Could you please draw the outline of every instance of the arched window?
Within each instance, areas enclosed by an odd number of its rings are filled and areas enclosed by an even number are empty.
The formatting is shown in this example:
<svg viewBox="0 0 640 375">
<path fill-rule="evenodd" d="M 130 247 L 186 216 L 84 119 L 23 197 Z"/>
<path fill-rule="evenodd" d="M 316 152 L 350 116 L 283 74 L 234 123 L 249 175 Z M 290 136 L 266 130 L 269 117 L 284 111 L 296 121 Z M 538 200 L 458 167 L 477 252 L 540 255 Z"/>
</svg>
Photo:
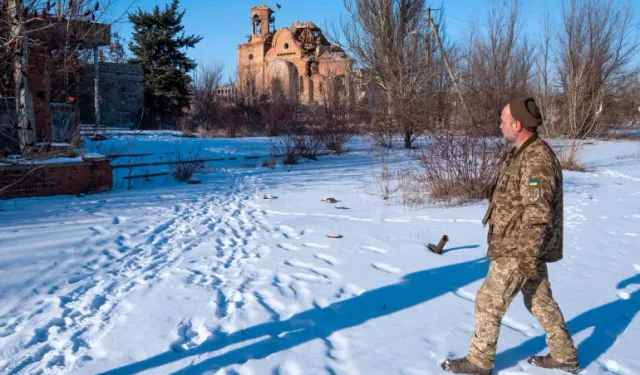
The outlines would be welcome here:
<svg viewBox="0 0 640 375">
<path fill-rule="evenodd" d="M 261 34 L 261 19 L 260 21 L 259 15 L 254 15 L 252 19 L 253 30 L 253 34 Z"/>
</svg>

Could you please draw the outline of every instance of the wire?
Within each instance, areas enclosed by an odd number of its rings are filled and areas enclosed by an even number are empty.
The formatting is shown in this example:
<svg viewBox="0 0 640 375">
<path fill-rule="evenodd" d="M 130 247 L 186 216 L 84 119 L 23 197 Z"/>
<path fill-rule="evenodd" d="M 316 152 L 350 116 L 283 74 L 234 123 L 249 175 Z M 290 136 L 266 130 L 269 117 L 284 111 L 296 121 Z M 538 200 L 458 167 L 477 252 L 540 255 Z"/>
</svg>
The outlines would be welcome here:
<svg viewBox="0 0 640 375">
<path fill-rule="evenodd" d="M 445 18 L 449 18 L 464 22 L 465 22 L 472 25 L 478 25 L 486 27 L 488 27 L 488 26 L 482 23 L 475 22 L 460 18 L 452 16 L 446 15 L 444 15 Z"/>
</svg>

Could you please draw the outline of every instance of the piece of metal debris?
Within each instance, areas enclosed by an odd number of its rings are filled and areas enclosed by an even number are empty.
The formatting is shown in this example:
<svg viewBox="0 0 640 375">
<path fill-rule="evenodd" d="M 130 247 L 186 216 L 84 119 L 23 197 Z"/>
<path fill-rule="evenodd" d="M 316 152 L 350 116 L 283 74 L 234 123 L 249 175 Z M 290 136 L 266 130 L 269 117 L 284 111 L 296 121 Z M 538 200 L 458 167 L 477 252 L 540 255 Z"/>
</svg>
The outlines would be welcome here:
<svg viewBox="0 0 640 375">
<path fill-rule="evenodd" d="M 449 238 L 446 234 L 444 235 L 443 235 L 439 242 L 437 246 L 433 244 L 429 243 L 427 247 L 433 252 L 437 254 L 442 254 L 442 252 L 444 245 L 448 242 Z"/>
</svg>

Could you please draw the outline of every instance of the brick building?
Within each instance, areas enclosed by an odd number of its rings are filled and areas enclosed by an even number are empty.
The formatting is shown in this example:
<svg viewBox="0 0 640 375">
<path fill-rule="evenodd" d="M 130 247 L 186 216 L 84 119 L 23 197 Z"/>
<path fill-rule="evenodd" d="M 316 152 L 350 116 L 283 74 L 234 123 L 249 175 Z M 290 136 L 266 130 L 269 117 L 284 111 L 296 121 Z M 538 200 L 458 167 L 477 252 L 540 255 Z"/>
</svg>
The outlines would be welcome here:
<svg viewBox="0 0 640 375">
<path fill-rule="evenodd" d="M 328 96 L 328 92 L 325 88 L 331 88 L 332 92 L 341 92 L 353 98 L 351 79 L 353 60 L 339 47 L 328 42 L 321 29 L 311 22 L 295 22 L 289 27 L 283 27 L 276 31 L 274 25 L 273 10 L 264 5 L 251 8 L 251 33 L 247 42 L 238 46 L 238 93 L 245 96 L 282 93 L 291 98 L 297 97 L 304 103 L 318 103 Z"/>
<path fill-rule="evenodd" d="M 220 86 L 216 88 L 216 93 L 218 96 L 228 100 L 233 100 L 236 96 L 236 87 L 233 85 L 223 85 L 225 86 Z"/>
</svg>

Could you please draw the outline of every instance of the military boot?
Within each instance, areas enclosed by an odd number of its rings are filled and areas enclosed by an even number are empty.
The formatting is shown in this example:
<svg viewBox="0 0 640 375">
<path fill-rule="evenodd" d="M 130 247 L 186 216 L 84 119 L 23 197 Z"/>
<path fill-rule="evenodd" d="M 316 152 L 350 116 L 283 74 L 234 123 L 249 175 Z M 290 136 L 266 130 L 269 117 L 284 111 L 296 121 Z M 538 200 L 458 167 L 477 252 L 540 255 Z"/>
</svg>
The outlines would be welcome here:
<svg viewBox="0 0 640 375">
<path fill-rule="evenodd" d="M 492 375 L 492 369 L 487 369 L 477 366 L 472 363 L 465 357 L 458 359 L 448 359 L 444 361 L 440 366 L 446 371 L 458 374 L 487 375 Z"/>
<path fill-rule="evenodd" d="M 547 356 L 535 356 L 529 357 L 528 362 L 533 365 L 538 367 L 552 369 L 559 369 L 573 374 L 577 374 L 579 370 L 578 363 L 566 363 L 560 362 L 552 358 L 550 354 L 545 355 Z"/>
</svg>

